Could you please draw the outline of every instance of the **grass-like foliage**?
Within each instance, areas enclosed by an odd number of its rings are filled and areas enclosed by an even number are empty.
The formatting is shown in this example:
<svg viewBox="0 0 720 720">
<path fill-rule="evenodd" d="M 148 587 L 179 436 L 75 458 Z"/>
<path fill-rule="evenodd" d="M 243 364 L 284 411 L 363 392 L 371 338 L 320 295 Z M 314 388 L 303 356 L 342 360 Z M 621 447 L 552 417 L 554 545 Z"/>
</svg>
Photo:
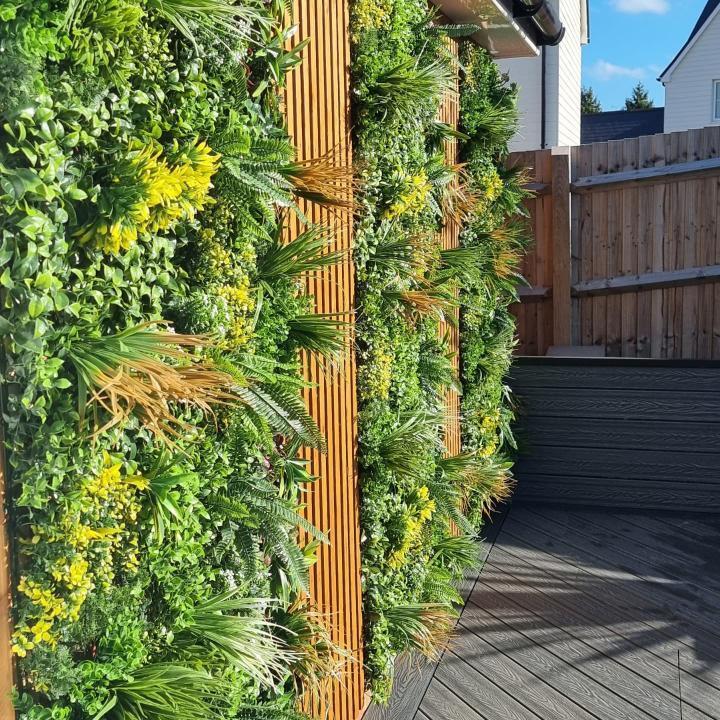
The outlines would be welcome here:
<svg viewBox="0 0 720 720">
<path fill-rule="evenodd" d="M 415 116 L 419 107 L 427 106 L 428 103 L 439 102 L 444 93 L 452 91 L 455 83 L 453 70 L 445 60 L 421 56 L 417 58 L 406 58 L 379 74 L 372 85 L 371 101 L 374 109 L 399 122 L 407 121 Z"/>
<path fill-rule="evenodd" d="M 147 665 L 133 673 L 130 680 L 119 682 L 112 687 L 112 698 L 93 720 L 104 718 L 115 720 L 176 720 L 181 717 L 187 720 L 215 720 L 223 717 L 216 707 L 221 704 L 228 691 L 227 683 L 214 677 L 205 670 L 200 670 L 169 662 L 159 662 Z"/>
<path fill-rule="evenodd" d="M 394 427 L 382 437 L 379 444 L 378 451 L 386 467 L 401 475 L 418 475 L 423 473 L 427 450 L 440 449 L 441 443 L 438 434 L 438 428 L 442 427 L 446 419 L 443 414 L 426 410 L 415 410 L 399 413 Z"/>
<path fill-rule="evenodd" d="M 404 646 L 405 650 L 414 650 L 431 660 L 438 660 L 450 640 L 457 616 L 453 609 L 445 604 L 431 603 L 413 603 L 415 604 L 400 605 L 390 608 L 385 613 L 385 618 L 388 623 L 390 635 L 400 639 Z"/>
<path fill-rule="evenodd" d="M 349 326 L 348 322 L 333 315 L 313 314 L 295 316 L 289 325 L 289 338 L 300 348 L 330 361 L 337 361 L 347 351 Z"/>
<path fill-rule="evenodd" d="M 262 282 L 271 283 L 274 279 L 286 277 L 296 277 L 307 273 L 311 273 L 333 265 L 340 261 L 343 256 L 344 252 L 330 250 L 331 235 L 327 229 L 320 226 L 316 226 L 308 229 L 289 242 L 285 242 L 279 234 L 274 238 L 272 243 L 264 253 L 257 266 L 258 277 Z"/>
<path fill-rule="evenodd" d="M 302 697 L 324 697 L 326 702 L 330 702 L 329 693 L 332 686 L 329 680 L 333 679 L 338 682 L 342 682 L 348 664 L 353 661 L 352 655 L 333 640 L 330 628 L 333 618 L 324 616 L 312 609 L 307 601 L 299 600 L 275 612 L 275 620 L 278 626 L 278 632 L 292 654 L 291 668 L 293 675 L 297 694 Z"/>
<path fill-rule="evenodd" d="M 354 42 L 355 135 L 357 167 L 366 184 L 356 228 L 358 386 L 362 512 L 366 674 L 375 700 L 384 701 L 392 689 L 392 666 L 398 654 L 411 650 L 436 658 L 453 627 L 453 607 L 462 601 L 456 585 L 478 562 L 478 539 L 489 511 L 508 496 L 511 484 L 506 451 L 511 445 L 512 406 L 504 378 L 512 358 L 514 324 L 507 308 L 515 297 L 526 233 L 515 219 L 524 197 L 521 169 L 504 169 L 506 144 L 518 124 L 514 90 L 507 85 L 487 53 L 468 41 L 460 43 L 460 61 L 452 55 L 453 39 L 475 32 L 477 27 L 435 24 L 435 15 L 422 0 L 395 0 L 391 3 L 354 0 L 351 31 Z M 461 402 L 462 451 L 453 458 L 445 445 L 455 446 L 454 435 L 444 432 L 458 395 Z M 459 80 L 460 127 L 448 126 L 441 104 L 454 99 Z M 447 160 L 452 145 L 459 149 L 459 163 Z M 453 346 L 459 334 L 460 352 Z"/>
<path fill-rule="evenodd" d="M 196 29 L 209 33 L 225 36 L 229 47 L 231 42 L 250 40 L 253 36 L 253 29 L 259 25 L 268 25 L 265 15 L 260 12 L 256 4 L 245 0 L 241 3 L 236 3 L 231 0 L 147 0 L 149 7 L 174 26 L 180 34 L 197 48 Z"/>
<path fill-rule="evenodd" d="M 205 338 L 164 331 L 151 324 L 140 324 L 114 335 L 91 337 L 74 341 L 68 351 L 68 357 L 77 374 L 79 413 L 82 424 L 87 404 L 96 405 L 108 418 L 97 431 L 101 432 L 135 414 L 158 439 L 168 442 L 185 426 L 177 416 L 174 405 L 189 405 L 212 414 L 213 405 L 235 403 L 235 397 L 231 392 L 232 378 L 197 358 L 188 350 L 206 346 L 209 341 Z M 162 358 L 173 360 L 176 364 L 170 364 Z"/>
<path fill-rule="evenodd" d="M 218 658 L 220 668 L 228 664 L 245 673 L 265 687 L 273 687 L 284 677 L 294 659 L 294 653 L 276 638 L 274 625 L 265 616 L 267 601 L 251 598 L 239 597 L 237 591 L 227 591 L 195 606 L 185 620 L 185 628 L 175 639 L 177 651 L 191 658 L 198 656 L 198 647 L 206 653 L 211 663 L 213 657 Z"/>
</svg>

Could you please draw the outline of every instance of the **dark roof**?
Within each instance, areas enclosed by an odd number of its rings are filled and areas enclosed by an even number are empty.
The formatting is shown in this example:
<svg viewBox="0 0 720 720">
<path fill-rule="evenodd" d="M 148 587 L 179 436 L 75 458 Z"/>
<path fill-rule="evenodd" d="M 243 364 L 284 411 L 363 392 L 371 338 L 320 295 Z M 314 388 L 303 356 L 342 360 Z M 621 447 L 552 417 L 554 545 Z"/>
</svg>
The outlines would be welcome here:
<svg viewBox="0 0 720 720">
<path fill-rule="evenodd" d="M 708 1 L 690 35 L 685 43 L 665 69 L 660 75 L 659 79 L 663 77 L 699 32 L 711 15 L 720 5 L 720 0 L 708 0 Z"/>
<path fill-rule="evenodd" d="M 631 138 L 664 132 L 664 107 L 646 110 L 628 111 L 624 110 L 582 115 L 581 120 L 581 143 L 586 144 L 605 141 Z"/>
</svg>

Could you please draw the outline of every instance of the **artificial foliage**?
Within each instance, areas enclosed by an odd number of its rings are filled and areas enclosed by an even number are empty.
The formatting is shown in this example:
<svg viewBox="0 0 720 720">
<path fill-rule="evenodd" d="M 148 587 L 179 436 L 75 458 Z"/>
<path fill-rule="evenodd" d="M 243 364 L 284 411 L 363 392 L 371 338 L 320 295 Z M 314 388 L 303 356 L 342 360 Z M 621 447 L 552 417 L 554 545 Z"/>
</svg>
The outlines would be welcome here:
<svg viewBox="0 0 720 720">
<path fill-rule="evenodd" d="M 322 161 L 300 164 L 284 129 L 278 95 L 286 74 L 298 63 L 301 46 L 289 51 L 286 3 L 217 0 L 0 0 L 0 278 L 3 416 L 5 423 L 16 586 L 13 649 L 19 670 L 16 703 L 20 720 L 229 720 L 237 718 L 299 718 L 296 701 L 338 672 L 343 659 L 307 599 L 308 571 L 317 543 L 327 539 L 301 517 L 299 487 L 312 480 L 298 454 L 302 445 L 322 448 L 324 440 L 303 406 L 299 351 L 336 352 L 341 328 L 312 316 L 300 274 L 335 262 L 324 229 L 311 227 L 290 252 L 281 247 L 284 220 L 299 196 L 334 205 L 344 202 L 337 192 L 349 174 Z"/>
<path fill-rule="evenodd" d="M 476 542 L 488 511 L 510 491 L 510 464 L 503 455 L 512 443 L 509 427 L 512 411 L 504 381 L 514 341 L 514 325 L 507 309 L 514 296 L 524 229 L 513 221 L 523 196 L 519 174 L 504 170 L 504 156 L 517 119 L 514 89 L 503 80 L 488 54 L 469 41 L 462 42 L 460 62 L 450 55 L 446 38 L 471 34 L 476 28 L 440 24 L 424 0 L 354 0 L 351 21 L 355 143 L 363 189 L 356 230 L 359 439 L 366 676 L 375 701 L 386 701 L 391 690 L 394 662 L 400 653 L 414 650 L 432 658 L 442 649 L 454 624 L 458 582 L 478 558 Z M 449 389 L 462 392 L 463 453 L 448 459 L 443 441 L 446 418 L 445 397 Z M 456 75 L 460 76 L 461 134 L 437 121 L 442 96 L 453 92 Z M 439 334 L 439 321 L 459 322 L 461 331 L 461 377 L 455 377 L 449 340 Z M 462 226 L 461 248 L 442 252 L 438 232 L 445 222 Z M 462 165 L 449 165 L 443 151 L 443 140 L 461 141 Z"/>
</svg>

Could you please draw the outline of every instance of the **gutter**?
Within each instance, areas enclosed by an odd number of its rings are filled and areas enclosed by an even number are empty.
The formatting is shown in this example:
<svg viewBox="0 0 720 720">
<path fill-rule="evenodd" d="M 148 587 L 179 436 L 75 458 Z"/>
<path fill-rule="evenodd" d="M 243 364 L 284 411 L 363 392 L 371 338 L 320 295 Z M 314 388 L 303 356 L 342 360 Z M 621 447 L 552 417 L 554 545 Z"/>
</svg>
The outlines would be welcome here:
<svg viewBox="0 0 720 720">
<path fill-rule="evenodd" d="M 558 45 L 562 40 L 565 34 L 565 27 L 557 16 L 555 11 L 546 0 L 514 0 L 513 7 L 515 17 L 529 18 L 538 33 L 538 45 L 545 46 L 551 46 Z"/>
</svg>

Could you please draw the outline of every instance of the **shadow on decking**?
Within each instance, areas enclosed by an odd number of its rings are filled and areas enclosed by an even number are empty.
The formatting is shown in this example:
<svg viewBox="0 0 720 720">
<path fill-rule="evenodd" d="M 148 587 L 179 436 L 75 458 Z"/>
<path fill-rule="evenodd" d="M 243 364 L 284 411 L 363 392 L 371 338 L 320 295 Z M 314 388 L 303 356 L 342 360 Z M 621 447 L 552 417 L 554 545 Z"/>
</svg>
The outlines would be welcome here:
<svg viewBox="0 0 720 720">
<path fill-rule="evenodd" d="M 720 566 L 717 549 L 720 544 L 720 520 L 696 515 L 685 519 L 670 513 L 567 510 L 519 506 L 512 508 L 496 538 L 482 572 L 474 580 L 454 638 L 438 666 L 410 667 L 406 661 L 399 669 L 396 692 L 388 709 L 371 708 L 366 717 L 429 720 L 546 720 L 615 720 L 655 718 L 659 720 L 720 718 Z"/>
</svg>

